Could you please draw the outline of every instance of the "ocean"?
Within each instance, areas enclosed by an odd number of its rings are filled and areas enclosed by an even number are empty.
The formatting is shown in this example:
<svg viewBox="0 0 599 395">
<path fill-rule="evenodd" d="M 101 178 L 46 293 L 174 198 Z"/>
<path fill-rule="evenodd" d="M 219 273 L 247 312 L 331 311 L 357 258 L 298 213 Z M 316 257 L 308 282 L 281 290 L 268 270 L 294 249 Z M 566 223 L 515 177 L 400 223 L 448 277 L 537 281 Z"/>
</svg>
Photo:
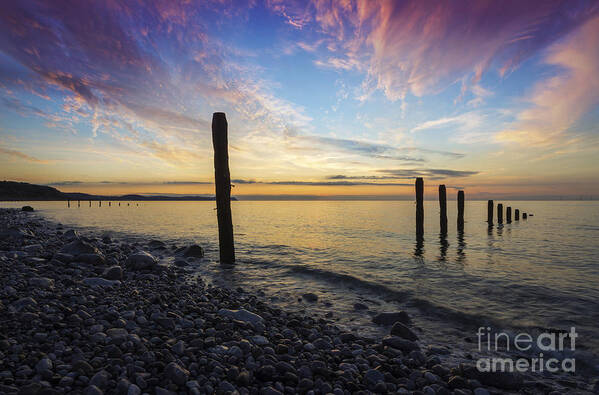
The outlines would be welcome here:
<svg viewBox="0 0 599 395">
<path fill-rule="evenodd" d="M 575 328 L 579 336 L 575 345 L 588 364 L 598 366 L 599 342 L 599 201 L 505 201 L 500 203 L 535 215 L 527 219 L 488 228 L 486 221 L 487 201 L 466 201 L 464 234 L 458 234 L 456 227 L 456 201 L 448 201 L 449 231 L 446 238 L 439 235 L 439 203 L 425 200 L 425 240 L 417 242 L 415 234 L 415 203 L 406 201 L 232 201 L 237 263 L 233 268 L 219 266 L 215 202 L 128 202 L 88 206 L 88 202 L 70 202 L 36 202 L 0 203 L 1 207 L 18 207 L 29 203 L 45 218 L 86 231 L 100 231 L 111 234 L 115 239 L 126 238 L 144 242 L 156 238 L 178 246 L 196 242 L 206 249 L 206 258 L 189 266 L 190 275 L 199 274 L 216 283 L 255 291 L 281 307 L 329 317 L 342 326 L 369 336 L 382 336 L 389 330 L 372 325 L 372 317 L 376 312 L 406 310 L 412 317 L 421 337 L 430 344 L 449 345 L 463 357 L 476 352 L 476 328 L 488 326 L 501 331 L 534 333 Z M 319 296 L 317 304 L 301 300 L 308 291 Z M 365 305 L 368 309 L 355 309 L 356 302 Z M 173 260 L 165 255 L 162 260 L 169 265 Z"/>
</svg>

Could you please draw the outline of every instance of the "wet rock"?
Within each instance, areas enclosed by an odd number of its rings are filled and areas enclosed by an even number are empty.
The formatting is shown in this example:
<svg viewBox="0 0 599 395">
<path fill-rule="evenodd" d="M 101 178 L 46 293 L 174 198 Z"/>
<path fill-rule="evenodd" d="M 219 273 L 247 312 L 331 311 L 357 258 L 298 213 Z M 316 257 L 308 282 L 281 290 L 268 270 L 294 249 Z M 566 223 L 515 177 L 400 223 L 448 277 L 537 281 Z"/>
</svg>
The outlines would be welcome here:
<svg viewBox="0 0 599 395">
<path fill-rule="evenodd" d="M 95 266 L 104 265 L 105 261 L 105 257 L 97 253 L 83 253 L 85 254 L 81 254 L 77 255 L 76 260 L 78 262 Z"/>
<path fill-rule="evenodd" d="M 401 337 L 405 339 L 413 341 L 417 341 L 418 337 L 410 328 L 398 321 L 394 323 L 390 333 L 392 335 Z"/>
<path fill-rule="evenodd" d="M 140 251 L 129 255 L 125 263 L 127 267 L 133 270 L 144 270 L 153 269 L 158 264 L 157 260 L 154 256 L 149 253 L 145 251 Z"/>
<path fill-rule="evenodd" d="M 38 373 L 40 373 L 51 370 L 53 369 L 53 365 L 52 361 L 48 358 L 43 358 L 36 364 L 35 368 Z"/>
<path fill-rule="evenodd" d="M 183 252 L 183 256 L 187 258 L 188 257 L 202 258 L 204 255 L 204 251 L 202 247 L 194 244 L 194 245 L 187 246 Z"/>
<path fill-rule="evenodd" d="M 318 297 L 316 294 L 312 293 L 306 293 L 302 295 L 302 298 L 309 302 L 313 303 L 318 301 Z"/>
<path fill-rule="evenodd" d="M 354 304 L 354 310 L 368 310 L 368 306 L 362 303 L 357 302 L 357 303 Z"/>
<path fill-rule="evenodd" d="M 34 211 L 33 207 L 26 205 L 21 208 L 21 211 L 26 212 L 32 212 Z"/>
<path fill-rule="evenodd" d="M 365 380 L 371 385 L 375 385 L 380 382 L 385 380 L 384 379 L 384 375 L 380 371 L 373 369 L 369 369 L 365 374 Z"/>
<path fill-rule="evenodd" d="M 415 343 L 409 340 L 401 338 L 397 336 L 388 336 L 382 339 L 382 345 L 390 347 L 406 352 L 417 351 L 419 350 L 419 346 Z"/>
<path fill-rule="evenodd" d="M 76 239 L 79 239 L 80 237 L 77 231 L 70 229 L 63 234 L 63 239 L 67 240 L 68 241 L 72 241 Z"/>
<path fill-rule="evenodd" d="M 91 287 L 112 287 L 120 285 L 122 283 L 118 280 L 109 280 L 104 278 L 96 277 L 89 277 L 91 278 L 86 278 L 82 280 L 83 283 Z"/>
<path fill-rule="evenodd" d="M 393 325 L 396 321 L 406 325 L 410 324 L 410 319 L 408 314 L 402 310 L 398 312 L 386 312 L 380 313 L 374 316 L 372 320 L 375 324 L 380 325 Z"/>
<path fill-rule="evenodd" d="M 31 278 L 29 281 L 29 285 L 36 288 L 43 289 L 50 289 L 54 287 L 54 280 L 49 278 L 39 277 L 35 277 L 37 278 Z"/>
</svg>

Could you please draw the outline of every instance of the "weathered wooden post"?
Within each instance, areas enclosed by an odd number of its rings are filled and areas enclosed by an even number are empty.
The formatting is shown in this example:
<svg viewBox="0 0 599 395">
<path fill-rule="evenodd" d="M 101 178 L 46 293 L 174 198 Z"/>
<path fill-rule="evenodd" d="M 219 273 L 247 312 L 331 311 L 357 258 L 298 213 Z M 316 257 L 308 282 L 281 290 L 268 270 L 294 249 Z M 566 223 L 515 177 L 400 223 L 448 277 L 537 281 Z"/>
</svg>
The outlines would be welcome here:
<svg viewBox="0 0 599 395">
<path fill-rule="evenodd" d="M 520 213 L 519 209 L 515 209 L 515 221 L 519 221 L 520 219 Z"/>
<path fill-rule="evenodd" d="M 92 203 L 90 199 L 89 203 L 89 207 L 92 207 Z"/>
<path fill-rule="evenodd" d="M 494 203 L 493 205 L 493 200 L 488 200 L 488 217 L 487 221 L 489 226 L 492 226 L 493 224 L 493 209 Z"/>
<path fill-rule="evenodd" d="M 80 207 L 80 200 L 78 200 L 78 207 Z"/>
<path fill-rule="evenodd" d="M 497 216 L 498 224 L 502 224 L 503 222 L 503 204 L 499 203 L 497 206 Z"/>
<path fill-rule="evenodd" d="M 525 219 L 527 219 L 527 213 L 523 213 L 522 216 L 523 221 Z"/>
<path fill-rule="evenodd" d="M 416 204 L 416 232 L 418 237 L 422 237 L 424 232 L 424 219 L 423 196 L 423 190 L 424 186 L 422 177 L 418 177 L 415 182 Z"/>
<path fill-rule="evenodd" d="M 512 221 L 512 208 L 508 206 L 506 209 L 506 221 L 507 223 L 511 223 Z"/>
<path fill-rule="evenodd" d="M 439 195 L 440 217 L 440 230 L 442 234 L 447 234 L 447 208 L 446 193 L 446 189 L 445 185 L 439 185 Z"/>
<path fill-rule="evenodd" d="M 120 201 L 118 204 L 119 208 L 121 205 Z"/>
<path fill-rule="evenodd" d="M 109 207 L 111 207 L 111 202 L 109 202 Z"/>
<path fill-rule="evenodd" d="M 70 207 L 70 200 L 67 200 L 67 205 L 69 209 Z"/>
<path fill-rule="evenodd" d="M 460 190 L 459 192 L 458 190 L 457 201 L 458 210 L 457 223 L 458 231 L 463 233 L 464 227 L 464 200 L 465 196 L 464 195 L 464 191 Z"/>
<path fill-rule="evenodd" d="M 215 183 L 219 237 L 220 263 L 235 263 L 234 239 L 230 201 L 231 185 L 228 158 L 228 126 L 225 113 L 219 112 L 213 113 L 212 126 L 212 134 L 214 151 Z"/>
</svg>

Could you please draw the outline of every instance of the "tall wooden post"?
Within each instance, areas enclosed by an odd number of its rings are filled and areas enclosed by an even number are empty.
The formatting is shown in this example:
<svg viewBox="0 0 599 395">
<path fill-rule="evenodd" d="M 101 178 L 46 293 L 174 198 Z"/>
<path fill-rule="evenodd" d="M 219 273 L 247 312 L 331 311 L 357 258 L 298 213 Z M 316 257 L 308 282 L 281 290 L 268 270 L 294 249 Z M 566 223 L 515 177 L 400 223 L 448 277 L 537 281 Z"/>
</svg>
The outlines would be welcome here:
<svg viewBox="0 0 599 395">
<path fill-rule="evenodd" d="M 416 204 L 416 232 L 418 237 L 422 237 L 424 232 L 424 219 L 423 196 L 423 189 L 424 187 L 423 182 L 423 178 L 417 177 L 415 182 Z"/>
<path fill-rule="evenodd" d="M 465 197 L 464 195 L 464 191 L 460 190 L 459 192 L 458 190 L 457 201 L 458 210 L 457 223 L 458 231 L 463 233 L 464 227 L 464 201 Z"/>
<path fill-rule="evenodd" d="M 494 205 L 493 200 L 488 200 L 488 217 L 487 221 L 489 226 L 492 226 L 493 224 L 493 209 Z"/>
<path fill-rule="evenodd" d="M 109 202 L 109 207 L 111 207 L 111 202 Z"/>
<path fill-rule="evenodd" d="M 519 221 L 520 219 L 520 213 L 519 209 L 515 209 L 515 221 Z"/>
<path fill-rule="evenodd" d="M 67 203 L 68 208 L 70 208 L 70 200 L 68 200 Z"/>
<path fill-rule="evenodd" d="M 503 222 L 503 204 L 499 203 L 497 206 L 497 216 L 498 224 L 502 224 Z"/>
<path fill-rule="evenodd" d="M 228 158 L 228 126 L 225 113 L 219 112 L 213 113 L 212 126 L 212 133 L 214 152 L 215 182 L 219 239 L 220 263 L 235 263 L 235 258 L 233 228 L 230 202 L 231 186 Z"/>
<path fill-rule="evenodd" d="M 80 207 L 80 200 L 78 200 L 78 207 Z"/>
<path fill-rule="evenodd" d="M 511 223 L 512 221 L 512 208 L 508 206 L 506 209 L 506 221 L 507 223 Z"/>
<path fill-rule="evenodd" d="M 440 232 L 443 234 L 447 234 L 447 208 L 446 193 L 446 189 L 445 185 L 439 185 L 439 196 L 440 218 Z"/>
<path fill-rule="evenodd" d="M 90 199 L 89 203 L 89 207 L 92 207 L 92 203 Z"/>
<path fill-rule="evenodd" d="M 102 203 L 101 199 L 99 202 L 99 207 L 101 207 Z"/>
</svg>

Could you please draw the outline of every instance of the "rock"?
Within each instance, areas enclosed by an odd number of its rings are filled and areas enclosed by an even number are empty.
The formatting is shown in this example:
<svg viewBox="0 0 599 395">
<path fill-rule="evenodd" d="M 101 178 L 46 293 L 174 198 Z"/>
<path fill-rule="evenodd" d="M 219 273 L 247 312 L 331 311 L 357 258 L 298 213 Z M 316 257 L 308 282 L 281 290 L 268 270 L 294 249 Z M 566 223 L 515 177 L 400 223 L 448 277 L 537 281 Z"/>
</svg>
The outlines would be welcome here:
<svg viewBox="0 0 599 395">
<path fill-rule="evenodd" d="M 22 250 L 31 255 L 39 253 L 42 249 L 42 246 L 39 244 L 31 244 L 33 245 L 29 245 L 22 247 Z"/>
<path fill-rule="evenodd" d="M 153 269 L 157 264 L 156 258 L 149 253 L 145 251 L 140 251 L 130 255 L 125 262 L 126 266 L 134 270 L 142 270 Z"/>
<path fill-rule="evenodd" d="M 102 370 L 98 372 L 90 379 L 89 384 L 103 390 L 104 389 L 108 386 L 108 382 L 110 378 L 110 377 L 109 373 L 103 370 Z"/>
<path fill-rule="evenodd" d="M 101 389 L 94 385 L 89 385 L 91 386 L 86 387 L 84 391 L 83 390 L 83 395 L 103 395 L 103 391 Z"/>
<path fill-rule="evenodd" d="M 91 278 L 86 278 L 82 280 L 83 283 L 91 287 L 111 287 L 120 285 L 122 283 L 118 280 L 109 280 L 104 278 L 96 277 L 89 277 Z"/>
<path fill-rule="evenodd" d="M 42 289 L 50 289 L 54 287 L 54 280 L 49 278 L 39 277 L 35 277 L 37 278 L 32 278 L 28 281 L 30 286 Z"/>
<path fill-rule="evenodd" d="M 490 395 L 490 392 L 488 390 L 479 387 L 479 388 L 474 389 L 474 395 Z"/>
<path fill-rule="evenodd" d="M 35 365 L 36 372 L 41 373 L 47 371 L 49 371 L 53 369 L 53 365 L 52 361 L 48 358 L 43 358 Z"/>
<path fill-rule="evenodd" d="M 380 313 L 374 316 L 372 320 L 375 324 L 380 325 L 392 325 L 396 322 L 404 323 L 402 324 L 407 325 L 411 321 L 408 314 L 402 310 L 398 312 L 386 312 Z"/>
<path fill-rule="evenodd" d="M 117 265 L 108 268 L 104 271 L 102 275 L 104 279 L 111 280 L 122 280 L 123 276 L 123 271 L 121 267 Z"/>
<path fill-rule="evenodd" d="M 469 388 L 467 381 L 463 377 L 459 376 L 452 376 L 448 381 L 448 387 L 451 389 Z"/>
<path fill-rule="evenodd" d="M 365 373 L 364 377 L 367 383 L 371 385 L 375 385 L 380 382 L 384 381 L 384 374 L 379 371 L 375 369 L 370 369 Z"/>
<path fill-rule="evenodd" d="M 194 244 L 194 245 L 187 246 L 183 252 L 183 256 L 187 258 L 188 257 L 202 258 L 204 255 L 204 251 L 202 247 Z"/>
<path fill-rule="evenodd" d="M 187 381 L 189 377 L 189 371 L 179 365 L 175 362 L 170 362 L 165 368 L 165 374 L 166 378 L 179 385 L 184 385 Z"/>
<path fill-rule="evenodd" d="M 263 336 L 259 335 L 255 335 L 257 336 L 253 336 L 251 339 L 254 343 L 255 344 L 259 346 L 264 346 L 269 344 L 269 342 L 267 338 Z"/>
<path fill-rule="evenodd" d="M 306 293 L 302 295 L 303 299 L 304 299 L 309 302 L 313 303 L 318 301 L 318 297 L 316 294 L 312 293 Z"/>
<path fill-rule="evenodd" d="M 102 265 L 104 265 L 105 261 L 105 257 L 97 253 L 84 253 L 78 255 L 75 260 L 79 262 L 95 266 Z"/>
<path fill-rule="evenodd" d="M 63 263 L 70 263 L 74 260 L 74 256 L 70 254 L 62 253 L 59 252 L 59 253 L 54 254 L 53 259 Z"/>
<path fill-rule="evenodd" d="M 0 238 L 3 239 L 10 239 L 21 240 L 27 238 L 33 238 L 34 236 L 32 233 L 26 230 L 16 227 L 9 227 L 9 228 L 5 230 L 0 234 Z"/>
<path fill-rule="evenodd" d="M 393 335 L 401 337 L 405 339 L 413 341 L 417 341 L 418 337 L 410 328 L 398 321 L 393 324 L 393 326 L 391 330 L 391 335 Z"/>
<path fill-rule="evenodd" d="M 172 347 L 172 351 L 176 354 L 180 356 L 184 355 L 185 351 L 185 342 L 181 340 L 180 340 Z"/>
<path fill-rule="evenodd" d="M 520 373 L 503 371 L 480 372 L 476 367 L 470 366 L 464 368 L 464 376 L 477 380 L 483 384 L 488 386 L 495 387 L 507 390 L 516 390 L 522 387 L 524 380 L 523 376 Z"/>
<path fill-rule="evenodd" d="M 23 206 L 21 209 L 21 211 L 26 212 L 32 212 L 34 211 L 33 207 L 26 205 L 28 206 Z"/>
<path fill-rule="evenodd" d="M 94 371 L 93 367 L 86 361 L 84 360 L 77 360 L 77 361 L 73 363 L 73 371 L 77 372 L 85 376 L 91 376 L 91 375 Z"/>
<path fill-rule="evenodd" d="M 249 323 L 253 325 L 262 324 L 264 320 L 261 316 L 244 309 L 234 310 L 224 309 L 220 309 L 218 312 L 219 315 L 230 318 L 235 320 L 244 322 Z"/>
<path fill-rule="evenodd" d="M 70 229 L 63 234 L 62 238 L 68 241 L 72 241 L 76 239 L 79 239 L 80 237 L 77 231 Z"/>
<path fill-rule="evenodd" d="M 135 384 L 130 384 L 127 391 L 127 395 L 141 395 L 142 393 L 141 389 Z"/>
<path fill-rule="evenodd" d="M 72 255 L 76 257 L 82 254 L 101 254 L 99 250 L 91 244 L 80 239 L 75 239 L 75 240 L 65 245 L 59 252 Z"/>
<path fill-rule="evenodd" d="M 354 307 L 355 310 L 368 310 L 368 306 L 362 303 L 356 302 L 358 303 L 355 303 L 353 307 Z"/>
<path fill-rule="evenodd" d="M 37 305 L 37 304 L 36 300 L 31 297 L 27 297 L 18 300 L 12 303 L 11 305 L 15 310 L 20 311 L 27 306 L 33 305 Z"/>
<path fill-rule="evenodd" d="M 167 248 L 165 243 L 159 240 L 154 240 L 156 239 L 152 240 L 148 243 L 148 247 L 154 249 L 165 249 Z"/>
<path fill-rule="evenodd" d="M 397 336 L 386 336 L 382 341 L 382 345 L 390 347 L 406 352 L 417 351 L 419 350 L 419 346 L 415 343 L 409 340 L 401 338 Z"/>
</svg>

